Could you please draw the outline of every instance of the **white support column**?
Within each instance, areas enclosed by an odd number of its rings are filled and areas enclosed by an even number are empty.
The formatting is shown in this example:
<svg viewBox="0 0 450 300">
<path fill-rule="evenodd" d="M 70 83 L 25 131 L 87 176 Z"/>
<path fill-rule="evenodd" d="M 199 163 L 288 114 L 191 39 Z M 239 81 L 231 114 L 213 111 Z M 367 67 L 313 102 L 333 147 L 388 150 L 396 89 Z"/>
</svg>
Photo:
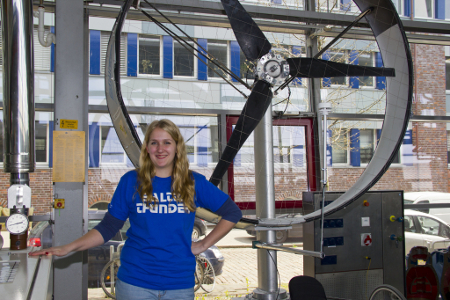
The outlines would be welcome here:
<svg viewBox="0 0 450 300">
<path fill-rule="evenodd" d="M 88 19 L 85 15 L 84 0 L 56 0 L 55 27 L 57 42 L 55 49 L 55 109 L 54 116 L 55 131 L 84 131 L 86 144 L 88 139 L 88 62 L 89 56 L 87 55 Z M 88 220 L 87 215 L 87 172 L 88 168 L 87 161 L 87 144 L 85 150 L 85 161 L 80 163 L 85 165 L 85 182 L 56 182 L 53 186 L 55 197 L 65 199 L 65 208 L 54 213 L 54 235 L 53 244 L 57 246 L 66 244 L 80 237 L 86 232 Z M 74 253 L 62 258 L 55 258 L 54 265 L 54 298 L 69 300 L 87 299 L 87 251 Z M 59 121 L 65 119 L 78 121 L 78 129 L 62 129 Z"/>
</svg>

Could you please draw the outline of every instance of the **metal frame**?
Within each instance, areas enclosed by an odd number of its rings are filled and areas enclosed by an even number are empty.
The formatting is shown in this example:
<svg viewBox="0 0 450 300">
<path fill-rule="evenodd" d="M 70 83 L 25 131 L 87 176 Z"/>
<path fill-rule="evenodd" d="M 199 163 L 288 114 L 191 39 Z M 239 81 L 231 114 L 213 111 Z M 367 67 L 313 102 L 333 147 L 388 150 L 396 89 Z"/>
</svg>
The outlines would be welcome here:
<svg viewBox="0 0 450 300">
<path fill-rule="evenodd" d="M 345 27 L 354 21 L 354 16 L 350 14 L 340 14 L 314 11 L 285 9 L 275 6 L 269 7 L 244 4 L 244 8 L 255 18 L 258 25 L 263 31 L 286 33 L 303 34 L 311 30 L 319 30 L 318 36 L 334 37 L 342 31 L 341 27 Z M 166 10 L 166 15 L 178 24 L 204 26 L 210 26 L 226 28 L 230 27 L 228 20 L 219 1 L 215 2 L 210 1 L 190 0 L 179 1 L 175 0 L 154 0 L 155 7 L 162 10 Z M 450 45 L 450 36 L 450 23 L 436 20 L 419 21 L 402 18 L 403 25 L 409 41 L 415 43 L 420 43 L 444 45 Z M 123 1 L 117 0 L 93 0 L 85 3 L 89 3 L 86 7 L 90 16 L 116 18 Z M 343 38 L 367 39 L 373 40 L 373 35 L 366 21 L 361 21 L 359 27 L 349 31 Z M 137 20 L 147 20 L 138 10 L 130 10 L 127 18 Z M 52 12 L 55 6 L 55 2 L 43 1 L 47 11 Z M 194 14 L 203 14 L 201 19 Z M 38 5 L 39 1 L 35 0 L 34 5 Z M 160 18 L 155 18 L 159 21 L 164 21 Z"/>
</svg>

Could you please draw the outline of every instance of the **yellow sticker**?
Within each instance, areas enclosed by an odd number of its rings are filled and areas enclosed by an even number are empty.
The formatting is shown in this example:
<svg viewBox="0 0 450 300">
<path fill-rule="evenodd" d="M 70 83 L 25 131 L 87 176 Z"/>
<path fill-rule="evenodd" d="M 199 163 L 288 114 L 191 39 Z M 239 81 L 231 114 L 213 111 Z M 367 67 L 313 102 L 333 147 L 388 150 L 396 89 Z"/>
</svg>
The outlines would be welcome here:
<svg viewBox="0 0 450 300">
<path fill-rule="evenodd" d="M 78 120 L 74 120 L 62 119 L 60 121 L 60 128 L 63 129 L 78 129 Z"/>
</svg>

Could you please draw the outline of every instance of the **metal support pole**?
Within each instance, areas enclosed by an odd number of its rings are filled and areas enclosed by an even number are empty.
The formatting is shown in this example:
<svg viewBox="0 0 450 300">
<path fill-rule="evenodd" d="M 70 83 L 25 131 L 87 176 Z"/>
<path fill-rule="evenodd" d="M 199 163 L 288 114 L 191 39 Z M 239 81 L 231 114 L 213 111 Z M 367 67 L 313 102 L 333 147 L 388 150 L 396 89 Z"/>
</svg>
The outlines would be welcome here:
<svg viewBox="0 0 450 300">
<path fill-rule="evenodd" d="M 331 109 L 331 103 L 321 102 L 323 103 L 319 103 L 319 110 L 323 117 L 322 130 L 323 155 L 322 158 L 322 195 L 321 218 L 321 236 L 320 253 L 323 253 L 323 242 L 324 220 L 325 197 L 325 193 L 327 186 L 327 130 L 327 116 Z"/>
<path fill-rule="evenodd" d="M 275 218 L 275 202 L 274 179 L 273 156 L 272 112 L 272 109 L 270 105 L 263 118 L 254 131 L 255 184 L 256 190 L 256 214 L 257 218 L 262 219 Z M 261 249 L 257 249 L 258 269 L 258 288 L 253 291 L 252 298 L 269 300 L 286 299 L 287 295 L 285 290 L 279 290 L 278 282 L 277 259 L 277 253 L 275 250 Z M 264 243 L 270 244 L 274 244 L 276 240 L 274 229 L 267 231 L 262 231 L 258 232 L 258 240 Z"/>
</svg>

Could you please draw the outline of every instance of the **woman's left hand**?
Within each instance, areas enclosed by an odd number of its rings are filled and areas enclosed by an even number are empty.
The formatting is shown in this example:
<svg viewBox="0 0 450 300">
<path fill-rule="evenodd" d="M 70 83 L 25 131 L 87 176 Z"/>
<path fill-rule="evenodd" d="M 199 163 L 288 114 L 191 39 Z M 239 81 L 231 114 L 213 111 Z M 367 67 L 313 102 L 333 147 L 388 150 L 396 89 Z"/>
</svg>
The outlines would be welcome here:
<svg viewBox="0 0 450 300">
<path fill-rule="evenodd" d="M 201 240 L 199 241 L 192 241 L 191 250 L 194 255 L 197 255 L 205 251 L 207 248 L 206 249 L 203 241 L 205 240 Z"/>
</svg>

